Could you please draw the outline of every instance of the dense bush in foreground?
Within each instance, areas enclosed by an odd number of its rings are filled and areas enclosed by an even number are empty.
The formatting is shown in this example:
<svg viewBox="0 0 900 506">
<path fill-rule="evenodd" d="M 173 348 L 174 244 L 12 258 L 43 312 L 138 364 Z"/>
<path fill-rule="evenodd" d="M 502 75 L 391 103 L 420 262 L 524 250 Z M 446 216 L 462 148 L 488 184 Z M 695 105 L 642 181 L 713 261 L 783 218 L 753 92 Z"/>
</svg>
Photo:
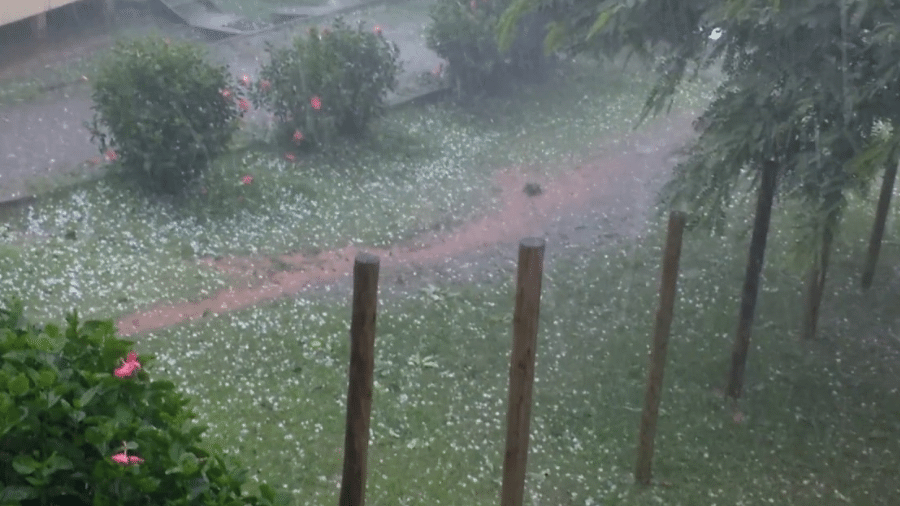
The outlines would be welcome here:
<svg viewBox="0 0 900 506">
<path fill-rule="evenodd" d="M 62 504 L 71 505 L 259 505 L 286 504 L 286 497 L 277 497 L 272 487 L 261 485 L 262 498 L 240 493 L 247 472 L 226 460 L 220 452 L 205 449 L 200 437 L 207 428 L 193 424 L 195 414 L 185 407 L 188 402 L 168 381 L 151 381 L 146 368 L 152 357 L 140 357 L 129 351 L 131 342 L 116 338 L 113 321 L 79 321 L 76 312 L 66 315 L 66 329 L 52 325 L 36 326 L 25 321 L 21 302 L 14 301 L 0 308 L 0 485 L 0 505 Z"/>
</svg>

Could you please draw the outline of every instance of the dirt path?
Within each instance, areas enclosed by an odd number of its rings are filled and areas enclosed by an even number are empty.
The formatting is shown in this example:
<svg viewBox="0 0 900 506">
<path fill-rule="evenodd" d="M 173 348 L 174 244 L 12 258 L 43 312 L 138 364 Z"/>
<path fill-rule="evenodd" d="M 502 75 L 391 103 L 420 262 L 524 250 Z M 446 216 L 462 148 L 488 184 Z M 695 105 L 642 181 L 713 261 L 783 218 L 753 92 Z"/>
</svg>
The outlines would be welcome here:
<svg viewBox="0 0 900 506">
<path fill-rule="evenodd" d="M 228 257 L 218 260 L 204 259 L 200 262 L 226 273 L 233 285 L 208 299 L 193 303 L 159 306 L 124 317 L 117 323 L 120 334 L 126 336 L 162 328 L 214 314 L 237 310 L 280 297 L 321 289 L 349 294 L 354 257 L 360 250 L 376 254 L 381 258 L 380 290 L 387 292 L 439 279 L 440 283 L 485 279 L 514 268 L 517 242 L 526 236 L 540 236 L 548 239 L 548 264 L 552 262 L 553 251 L 560 247 L 591 246 L 618 236 L 633 236 L 643 229 L 656 192 L 673 165 L 673 152 L 691 137 L 691 115 L 687 113 L 658 121 L 562 171 L 562 176 L 552 180 L 536 181 L 514 167 L 495 173 L 495 185 L 500 189 L 499 204 L 494 212 L 445 233 L 431 233 L 387 250 L 352 245 L 313 256 L 285 255 L 278 259 L 291 267 L 287 270 L 274 269 L 271 261 L 258 257 Z M 540 195 L 530 197 L 522 190 L 528 182 L 538 182 L 543 190 Z"/>
</svg>

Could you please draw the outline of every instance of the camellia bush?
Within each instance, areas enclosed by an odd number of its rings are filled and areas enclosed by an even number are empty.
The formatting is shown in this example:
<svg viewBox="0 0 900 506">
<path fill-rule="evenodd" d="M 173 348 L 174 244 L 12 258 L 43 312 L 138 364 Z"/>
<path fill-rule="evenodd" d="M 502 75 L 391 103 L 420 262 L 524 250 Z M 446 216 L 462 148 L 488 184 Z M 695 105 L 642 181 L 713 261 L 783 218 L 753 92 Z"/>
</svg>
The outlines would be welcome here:
<svg viewBox="0 0 900 506">
<path fill-rule="evenodd" d="M 336 135 L 353 137 L 363 135 L 372 120 L 383 114 L 386 109 L 385 100 L 388 92 L 395 90 L 402 66 L 399 60 L 399 49 L 396 44 L 385 39 L 379 27 L 364 30 L 362 22 L 354 29 L 338 16 L 328 29 L 311 28 L 308 35 L 295 38 L 291 46 L 283 48 L 266 47 L 271 61 L 262 67 L 259 80 L 253 84 L 251 95 L 255 104 L 272 112 L 278 124 L 280 140 L 300 146 L 328 145 Z"/>
<path fill-rule="evenodd" d="M 497 42 L 496 28 L 502 14 L 512 1 L 509 0 L 437 0 L 430 12 L 431 21 L 426 28 L 426 45 L 449 63 L 448 75 L 458 98 L 494 93 L 503 89 L 513 81 L 538 81 L 547 75 L 548 65 L 552 59 L 546 56 L 542 48 L 548 19 L 541 13 L 534 13 L 523 17 L 516 30 L 516 36 L 509 51 L 502 53 Z"/>
<path fill-rule="evenodd" d="M 206 62 L 204 49 L 194 44 L 152 37 L 118 43 L 102 66 L 93 84 L 94 118 L 88 129 L 109 161 L 118 161 L 129 178 L 133 177 L 141 186 L 168 193 L 176 193 L 203 170 L 209 161 L 227 149 L 244 111 L 249 109 L 249 101 L 240 95 L 240 89 L 232 80 L 227 68 Z"/>
<path fill-rule="evenodd" d="M 147 370 L 153 359 L 130 352 L 131 342 L 116 338 L 113 321 L 79 322 L 76 312 L 67 315 L 64 330 L 54 325 L 35 326 L 24 319 L 22 303 L 13 300 L 0 309 L 0 505 L 128 506 L 133 505 L 264 505 L 287 504 L 290 498 L 265 484 L 260 486 L 261 497 L 241 493 L 247 472 L 219 452 L 207 449 L 200 439 L 206 427 L 193 424 L 195 413 L 185 408 L 188 402 L 169 381 L 152 380 Z"/>
</svg>

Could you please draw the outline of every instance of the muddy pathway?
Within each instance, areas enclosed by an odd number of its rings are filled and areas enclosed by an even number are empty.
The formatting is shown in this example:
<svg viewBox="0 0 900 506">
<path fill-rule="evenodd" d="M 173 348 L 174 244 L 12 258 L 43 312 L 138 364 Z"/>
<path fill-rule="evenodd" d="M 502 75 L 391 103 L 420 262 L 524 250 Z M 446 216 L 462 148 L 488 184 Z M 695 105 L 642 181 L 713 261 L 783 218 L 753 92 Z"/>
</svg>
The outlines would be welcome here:
<svg viewBox="0 0 900 506">
<path fill-rule="evenodd" d="M 620 237 L 634 236 L 643 230 L 656 193 L 674 164 L 673 153 L 691 137 L 691 114 L 683 113 L 653 123 L 579 161 L 564 166 L 560 176 L 551 180 L 536 179 L 521 168 L 511 167 L 494 173 L 495 186 L 499 189 L 498 204 L 489 214 L 445 232 L 432 232 L 385 250 L 355 244 L 314 255 L 284 255 L 276 259 L 283 264 L 276 267 L 269 259 L 256 256 L 201 259 L 202 263 L 225 273 L 232 285 L 208 299 L 180 304 L 156 306 L 121 318 L 117 323 L 120 336 L 134 335 L 304 292 L 330 292 L 351 295 L 353 261 L 357 252 L 364 251 L 380 256 L 380 292 L 387 294 L 427 283 L 468 282 L 514 273 L 517 242 L 528 235 L 547 238 L 547 264 L 552 263 L 553 250 L 571 247 L 589 247 Z M 541 194 L 529 197 L 523 189 L 531 182 L 540 184 Z"/>
</svg>

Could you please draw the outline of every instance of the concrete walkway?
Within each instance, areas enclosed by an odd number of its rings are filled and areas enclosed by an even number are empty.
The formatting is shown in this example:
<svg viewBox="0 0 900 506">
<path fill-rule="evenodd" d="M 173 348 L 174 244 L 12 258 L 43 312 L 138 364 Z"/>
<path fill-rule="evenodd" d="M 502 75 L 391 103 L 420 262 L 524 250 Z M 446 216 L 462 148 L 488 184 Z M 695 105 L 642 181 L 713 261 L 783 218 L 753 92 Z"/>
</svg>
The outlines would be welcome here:
<svg viewBox="0 0 900 506">
<path fill-rule="evenodd" d="M 93 116 L 89 91 L 63 90 L 48 93 L 38 100 L 12 106 L 0 107 L 0 204 L 29 196 L 28 185 L 51 177 L 56 180 L 89 176 L 102 171 L 103 163 L 97 147 L 90 143 L 90 135 L 82 124 Z M 397 92 L 388 97 L 389 103 L 397 103 L 428 91 L 418 84 L 418 78 L 441 64 L 440 58 L 425 47 L 423 31 L 428 21 L 428 2 L 395 1 L 388 5 L 372 6 L 358 0 L 331 1 L 334 10 L 327 15 L 289 22 L 263 32 L 208 43 L 212 58 L 228 65 L 235 76 L 246 74 L 255 77 L 265 56 L 264 48 L 267 40 L 277 45 L 288 43 L 295 34 L 304 33 L 311 24 L 327 25 L 336 14 L 342 14 L 352 26 L 359 18 L 369 26 L 380 25 L 385 36 L 399 45 L 404 69 Z M 250 119 L 260 119 L 260 115 L 254 115 Z"/>
</svg>

